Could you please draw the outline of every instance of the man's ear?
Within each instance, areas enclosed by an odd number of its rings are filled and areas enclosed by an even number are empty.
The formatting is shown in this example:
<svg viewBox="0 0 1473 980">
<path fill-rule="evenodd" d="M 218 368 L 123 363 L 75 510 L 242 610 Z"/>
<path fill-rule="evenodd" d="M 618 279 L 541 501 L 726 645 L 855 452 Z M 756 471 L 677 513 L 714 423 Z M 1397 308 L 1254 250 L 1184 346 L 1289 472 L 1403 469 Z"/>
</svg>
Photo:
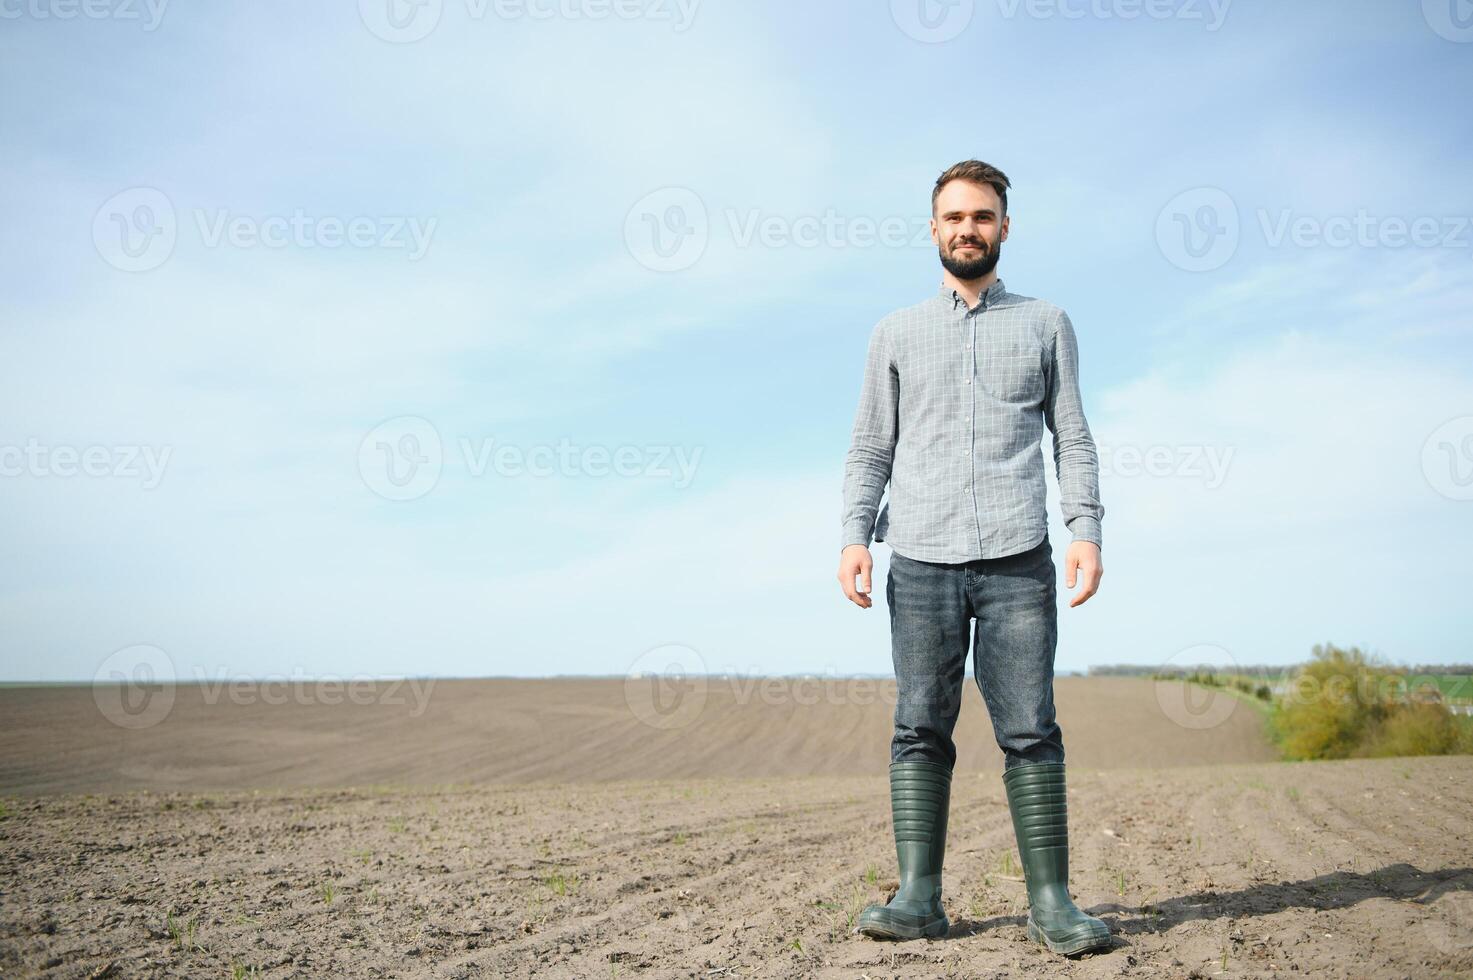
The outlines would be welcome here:
<svg viewBox="0 0 1473 980">
<path fill-rule="evenodd" d="M 1002 219 L 1001 226 L 1000 241 L 1005 242 L 1008 237 L 1010 225 L 1010 216 L 1005 214 Z"/>
</svg>

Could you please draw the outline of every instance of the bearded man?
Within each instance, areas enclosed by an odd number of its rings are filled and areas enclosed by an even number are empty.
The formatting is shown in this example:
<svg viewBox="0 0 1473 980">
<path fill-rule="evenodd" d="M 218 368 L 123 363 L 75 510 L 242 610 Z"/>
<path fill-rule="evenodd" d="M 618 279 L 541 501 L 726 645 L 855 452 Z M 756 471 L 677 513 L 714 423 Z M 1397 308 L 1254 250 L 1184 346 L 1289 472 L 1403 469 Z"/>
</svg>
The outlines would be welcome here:
<svg viewBox="0 0 1473 980">
<path fill-rule="evenodd" d="M 1072 537 L 1063 563 L 1073 608 L 1096 593 L 1102 573 L 1098 454 L 1081 405 L 1077 339 L 1068 315 L 1051 303 L 1007 291 L 996 270 L 1008 235 L 1007 176 L 989 164 L 969 159 L 942 172 L 932 192 L 931 232 L 944 272 L 937 294 L 882 318 L 870 335 L 862 390 L 845 467 L 839 581 L 852 603 L 871 608 L 871 537 L 892 547 L 886 589 L 897 692 L 889 774 L 900 886 L 892 901 L 863 910 L 858 930 L 877 939 L 945 937 L 950 926 L 940 900 L 957 721 L 970 639 L 974 674 L 1004 758 L 1003 780 L 1030 901 L 1027 936 L 1055 952 L 1071 955 L 1111 945 L 1109 926 L 1075 906 L 1068 890 L 1068 842 L 1063 742 L 1052 695 L 1057 632 L 1056 572 L 1047 528 L 1042 429 L 1050 429 L 1064 522 Z"/>
</svg>

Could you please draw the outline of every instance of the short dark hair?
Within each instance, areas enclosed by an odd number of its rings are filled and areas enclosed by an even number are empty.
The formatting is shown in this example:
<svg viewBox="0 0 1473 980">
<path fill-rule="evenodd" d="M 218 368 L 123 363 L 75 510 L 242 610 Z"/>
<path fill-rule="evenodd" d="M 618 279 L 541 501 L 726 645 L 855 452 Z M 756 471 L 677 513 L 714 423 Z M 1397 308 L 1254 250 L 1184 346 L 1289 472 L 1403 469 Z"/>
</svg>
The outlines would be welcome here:
<svg viewBox="0 0 1473 980">
<path fill-rule="evenodd" d="M 954 180 L 965 180 L 980 184 L 990 185 L 996 192 L 1000 198 L 1003 216 L 1007 213 L 1007 194 L 1010 184 L 1008 177 L 999 169 L 985 162 L 973 159 L 956 163 L 943 172 L 938 179 L 932 192 L 932 214 L 935 215 L 937 197 L 944 186 Z"/>
</svg>

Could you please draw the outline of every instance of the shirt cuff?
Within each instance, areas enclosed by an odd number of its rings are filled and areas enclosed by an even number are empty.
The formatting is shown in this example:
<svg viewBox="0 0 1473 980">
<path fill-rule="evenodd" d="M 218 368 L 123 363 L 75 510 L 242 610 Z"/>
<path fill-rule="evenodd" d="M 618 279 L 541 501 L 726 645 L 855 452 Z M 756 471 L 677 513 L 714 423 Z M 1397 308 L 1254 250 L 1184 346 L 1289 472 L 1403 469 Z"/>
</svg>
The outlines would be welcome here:
<svg viewBox="0 0 1473 980">
<path fill-rule="evenodd" d="M 1081 515 L 1074 518 L 1068 525 L 1073 541 L 1084 541 L 1092 543 L 1102 548 L 1101 524 L 1097 518 L 1086 515 Z"/>
<path fill-rule="evenodd" d="M 868 548 L 871 542 L 872 526 L 868 527 L 863 523 L 854 523 L 844 527 L 841 547 L 841 551 L 851 545 L 858 544 Z"/>
</svg>

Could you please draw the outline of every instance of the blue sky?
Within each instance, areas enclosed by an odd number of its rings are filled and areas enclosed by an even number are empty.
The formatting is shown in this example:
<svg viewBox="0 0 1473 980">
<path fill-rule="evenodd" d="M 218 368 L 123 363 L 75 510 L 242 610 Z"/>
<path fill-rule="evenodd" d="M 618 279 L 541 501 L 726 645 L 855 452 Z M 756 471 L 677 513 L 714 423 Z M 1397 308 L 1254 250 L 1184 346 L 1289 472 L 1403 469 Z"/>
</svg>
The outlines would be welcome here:
<svg viewBox="0 0 1473 980">
<path fill-rule="evenodd" d="M 1469 183 L 1473 33 L 1465 0 L 1252 4 L 1202 0 L 812 4 L 629 0 L 620 18 L 595 1 L 217 5 L 8 0 L 0 8 L 0 163 L 7 221 L 0 223 L 0 680 L 90 679 L 113 652 L 142 644 L 165 652 L 179 676 L 622 674 L 651 650 L 678 644 L 710 671 L 876 673 L 890 669 L 887 611 L 851 607 L 835 583 L 843 463 L 869 330 L 882 315 L 934 291 L 941 272 L 924 230 L 933 180 L 949 163 L 977 156 L 1010 173 L 1012 233 L 999 270 L 1010 289 L 1063 305 L 1079 333 L 1086 410 L 1103 458 L 1105 576 L 1098 597 L 1062 614 L 1058 664 L 1298 661 L 1319 641 L 1359 644 L 1398 662 L 1470 661 L 1467 554 L 1473 553 L 1473 187 Z M 1056 556 L 1068 536 L 1051 501 Z"/>
</svg>

